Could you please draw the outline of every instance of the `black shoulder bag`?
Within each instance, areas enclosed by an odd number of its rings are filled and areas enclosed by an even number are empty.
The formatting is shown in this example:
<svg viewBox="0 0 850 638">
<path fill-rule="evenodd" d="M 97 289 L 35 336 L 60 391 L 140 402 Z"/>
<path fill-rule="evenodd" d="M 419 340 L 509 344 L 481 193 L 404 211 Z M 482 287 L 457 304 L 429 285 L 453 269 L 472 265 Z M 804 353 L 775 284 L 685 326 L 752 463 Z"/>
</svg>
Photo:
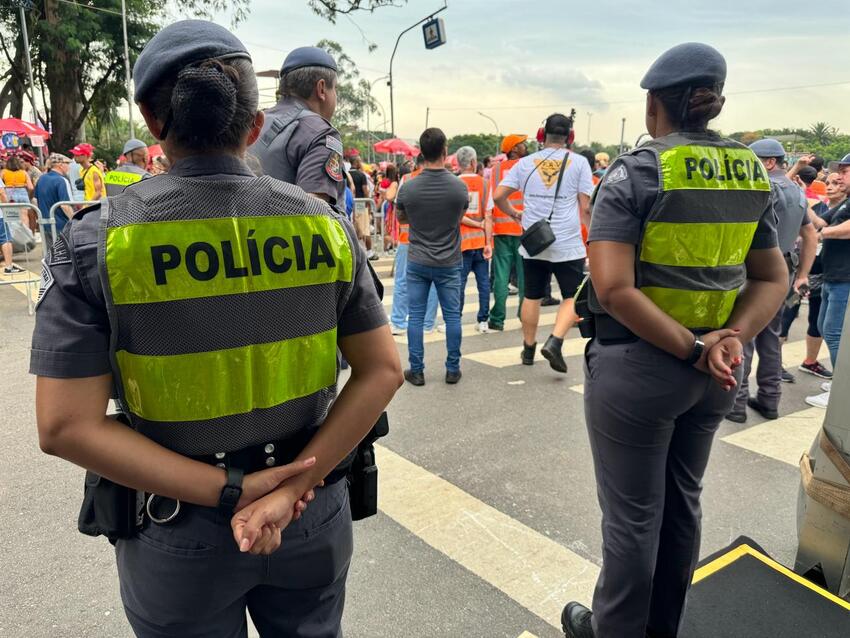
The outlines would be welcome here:
<svg viewBox="0 0 850 638">
<path fill-rule="evenodd" d="M 534 257 L 542 252 L 552 244 L 556 239 L 550 224 L 556 204 L 558 195 L 567 163 L 569 158 L 569 151 L 567 151 L 563 160 L 559 171 L 555 194 L 553 200 L 552 208 L 547 219 L 543 219 L 539 220 L 523 231 L 520 241 L 530 257 Z"/>
</svg>

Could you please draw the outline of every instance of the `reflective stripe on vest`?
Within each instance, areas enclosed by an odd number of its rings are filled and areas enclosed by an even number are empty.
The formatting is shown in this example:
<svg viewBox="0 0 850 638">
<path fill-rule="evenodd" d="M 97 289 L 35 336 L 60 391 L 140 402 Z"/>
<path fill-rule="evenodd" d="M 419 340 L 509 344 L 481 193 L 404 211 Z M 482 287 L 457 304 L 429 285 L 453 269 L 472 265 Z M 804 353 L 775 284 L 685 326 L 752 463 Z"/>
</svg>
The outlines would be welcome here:
<svg viewBox="0 0 850 638">
<path fill-rule="evenodd" d="M 105 174 L 104 181 L 107 196 L 111 196 L 116 195 L 121 192 L 127 187 L 142 180 L 144 176 L 144 174 L 126 171 L 119 168 Z"/>
<path fill-rule="evenodd" d="M 657 306 L 686 327 L 694 329 L 715 329 L 724 326 L 731 313 L 739 290 L 746 280 L 744 263 L 761 217 L 769 202 L 770 186 L 763 165 L 750 150 L 728 140 L 694 140 L 680 134 L 674 134 L 645 145 L 657 151 L 661 178 L 659 198 L 647 217 L 642 230 L 637 276 L 638 286 Z"/>
<path fill-rule="evenodd" d="M 352 241 L 340 220 L 324 203 L 304 194 L 300 189 L 267 177 L 220 182 L 165 175 L 133 187 L 133 197 L 118 195 L 103 204 L 99 259 L 112 331 L 111 354 L 120 401 L 141 433 L 174 451 L 191 455 L 225 452 L 280 439 L 320 425 L 335 396 L 338 310 L 349 293 L 354 270 Z M 238 210 L 217 208 L 219 202 L 239 202 Z"/>
<path fill-rule="evenodd" d="M 494 204 L 492 213 L 493 221 L 493 236 L 505 235 L 512 236 L 521 236 L 523 230 L 520 222 L 518 222 L 501 210 Z M 491 193 L 495 193 L 496 189 L 501 182 L 504 176 L 519 160 L 507 160 L 497 163 L 493 168 L 491 174 Z M 514 208 L 519 211 L 523 210 L 523 195 L 521 191 L 517 191 L 508 198 Z"/>
<path fill-rule="evenodd" d="M 483 178 L 474 174 L 464 174 L 459 177 L 467 185 L 469 200 L 469 206 L 464 216 L 474 220 L 483 222 L 485 218 L 486 198 Z M 461 251 L 467 251 L 485 248 L 486 237 L 484 228 L 475 227 L 461 223 L 460 227 L 461 239 Z"/>
</svg>

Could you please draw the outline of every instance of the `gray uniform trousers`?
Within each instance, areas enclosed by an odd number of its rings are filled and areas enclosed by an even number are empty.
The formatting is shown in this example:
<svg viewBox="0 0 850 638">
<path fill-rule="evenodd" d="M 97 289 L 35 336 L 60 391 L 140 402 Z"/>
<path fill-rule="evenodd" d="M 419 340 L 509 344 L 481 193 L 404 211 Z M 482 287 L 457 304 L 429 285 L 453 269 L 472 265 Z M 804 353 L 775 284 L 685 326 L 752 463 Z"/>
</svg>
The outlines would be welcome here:
<svg viewBox="0 0 850 638">
<path fill-rule="evenodd" d="M 173 524 L 159 525 L 147 521 L 144 529 L 134 539 L 118 541 L 116 548 L 121 594 L 127 616 L 136 635 L 143 638 L 194 637 L 248 638 L 246 607 L 261 636 L 295 638 L 336 638 L 341 636 L 340 624 L 343 610 L 346 578 L 353 547 L 352 526 L 346 480 L 316 490 L 316 497 L 300 519 L 284 529 L 281 547 L 270 556 L 255 556 L 240 553 L 233 538 L 229 517 L 214 509 L 184 504 L 178 519 Z"/>
<path fill-rule="evenodd" d="M 597 482 L 597 492 L 602 514 L 603 563 L 593 600 L 593 625 L 597 638 L 643 638 L 649 630 L 653 636 L 677 636 L 687 593 L 698 557 L 701 526 L 700 493 L 715 431 L 734 401 L 735 393 L 725 392 L 706 374 L 643 341 L 628 344 L 602 345 L 595 339 L 588 344 L 585 357 L 585 412 Z"/>
<path fill-rule="evenodd" d="M 780 336 L 784 303 L 778 313 L 764 329 L 751 341 L 744 348 L 743 376 L 732 413 L 746 413 L 749 390 L 748 379 L 751 372 L 754 352 L 758 352 L 759 358 L 757 369 L 757 378 L 758 390 L 756 398 L 761 405 L 770 410 L 778 410 L 781 394 L 781 382 L 782 364 Z"/>
</svg>

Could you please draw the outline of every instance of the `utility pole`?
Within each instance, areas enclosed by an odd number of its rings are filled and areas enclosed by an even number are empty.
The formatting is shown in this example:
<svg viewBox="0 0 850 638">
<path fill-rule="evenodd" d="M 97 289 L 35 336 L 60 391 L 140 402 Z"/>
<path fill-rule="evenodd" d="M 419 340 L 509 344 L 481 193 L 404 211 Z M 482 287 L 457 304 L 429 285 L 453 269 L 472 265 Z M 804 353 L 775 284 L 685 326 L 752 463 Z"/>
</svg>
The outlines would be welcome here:
<svg viewBox="0 0 850 638">
<path fill-rule="evenodd" d="M 128 42 L 126 4 L 125 0 L 121 0 L 122 21 L 124 45 L 126 83 L 126 87 L 128 104 L 128 112 L 129 134 L 130 138 L 134 138 L 133 109 L 133 101 L 131 95 L 131 75 Z"/>
<path fill-rule="evenodd" d="M 477 114 L 491 121 L 494 125 L 496 129 L 498 138 L 496 144 L 496 154 L 499 154 L 501 137 L 502 137 L 499 127 L 495 119 L 479 111 Z"/>
<path fill-rule="evenodd" d="M 369 83 L 368 103 L 366 110 L 366 125 L 367 133 L 370 133 L 370 116 L 372 105 L 372 89 L 375 83 L 388 77 L 386 75 L 375 79 Z M 374 161 L 374 154 L 373 154 L 371 142 L 369 142 L 369 153 L 370 163 Z"/>
<path fill-rule="evenodd" d="M 591 142 L 591 125 L 593 113 L 591 112 L 587 112 L 588 119 L 587 140 L 587 145 L 590 146 Z"/>
<path fill-rule="evenodd" d="M 425 127 L 427 130 L 429 123 L 430 107 L 426 107 L 426 114 Z"/>
<path fill-rule="evenodd" d="M 390 60 L 388 79 L 388 86 L 390 90 L 391 122 L 391 135 L 395 137 L 394 121 L 393 70 L 393 64 L 400 40 L 404 34 L 408 32 L 420 24 L 432 18 L 436 15 L 447 9 L 446 0 L 444 0 L 444 6 L 437 11 L 419 20 L 415 23 L 401 32 L 396 41 Z"/>
<path fill-rule="evenodd" d="M 22 0 L 19 5 L 22 35 L 29 82 L 29 94 L 33 115 L 34 124 L 40 127 L 35 97 L 35 90 L 30 52 L 27 26 L 25 8 L 32 8 L 32 4 L 27 0 Z M 38 146 L 39 161 L 43 164 L 44 157 L 43 154 L 43 146 Z"/>
<path fill-rule="evenodd" d="M 626 118 L 622 118 L 621 131 L 621 135 L 619 147 L 618 151 L 618 155 L 622 154 L 623 153 L 624 145 L 624 134 Z"/>
</svg>

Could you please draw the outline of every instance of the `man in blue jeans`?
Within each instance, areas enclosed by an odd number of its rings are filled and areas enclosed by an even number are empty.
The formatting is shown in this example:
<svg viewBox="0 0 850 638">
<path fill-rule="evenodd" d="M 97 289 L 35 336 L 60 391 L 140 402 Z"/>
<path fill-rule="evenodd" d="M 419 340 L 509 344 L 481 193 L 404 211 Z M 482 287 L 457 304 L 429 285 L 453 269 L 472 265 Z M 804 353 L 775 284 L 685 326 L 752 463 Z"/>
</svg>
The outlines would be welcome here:
<svg viewBox="0 0 850 638">
<path fill-rule="evenodd" d="M 446 327 L 446 383 L 453 384 L 460 380 L 461 312 L 461 280 L 462 264 L 460 222 L 469 205 L 468 190 L 464 183 L 444 168 L 447 155 L 447 143 L 445 135 L 439 128 L 428 128 L 420 135 L 420 148 L 424 161 L 422 173 L 400 190 L 395 201 L 400 223 L 410 225 L 410 238 L 407 268 L 407 288 L 409 304 L 408 343 L 410 368 L 403 375 L 411 385 L 420 386 L 425 385 L 423 329 L 428 295 L 432 284 L 436 289 Z"/>
<path fill-rule="evenodd" d="M 407 332 L 409 309 L 409 305 L 407 289 L 407 264 L 409 249 L 409 224 L 400 224 L 399 241 L 394 263 L 394 283 L 391 314 L 391 330 L 393 335 L 401 335 Z M 432 286 L 429 293 L 424 324 L 424 332 L 428 333 L 432 332 L 435 326 L 437 307 L 437 298 L 436 289 Z M 417 159 L 417 169 L 401 177 L 399 185 L 399 191 L 411 180 L 422 172 L 420 155 Z"/>
</svg>

